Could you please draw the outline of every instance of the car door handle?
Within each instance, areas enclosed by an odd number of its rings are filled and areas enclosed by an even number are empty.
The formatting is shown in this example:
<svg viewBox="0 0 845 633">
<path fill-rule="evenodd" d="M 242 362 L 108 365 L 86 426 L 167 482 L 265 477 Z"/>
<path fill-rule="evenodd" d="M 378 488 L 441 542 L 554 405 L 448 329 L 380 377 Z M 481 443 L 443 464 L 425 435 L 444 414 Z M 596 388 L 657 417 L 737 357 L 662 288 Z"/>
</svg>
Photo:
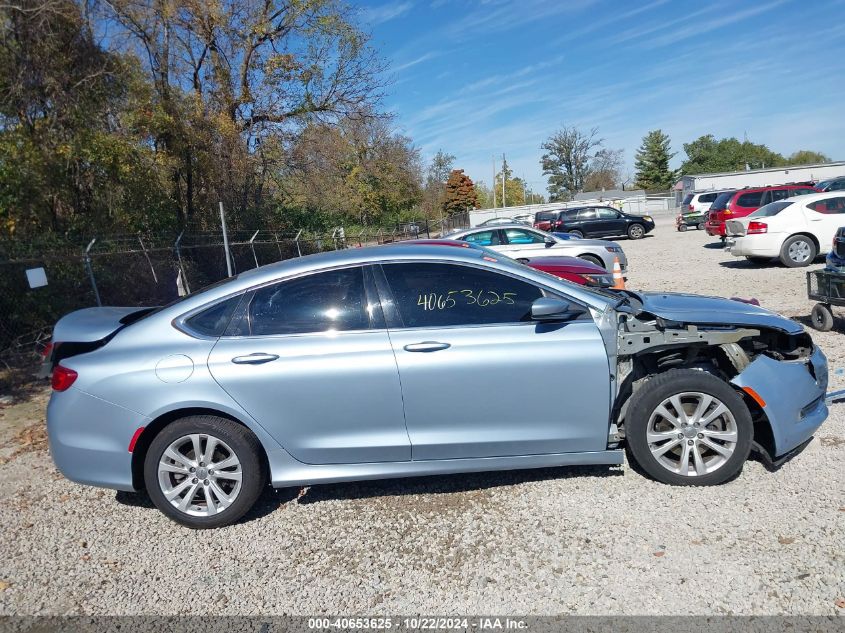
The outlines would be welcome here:
<svg viewBox="0 0 845 633">
<path fill-rule="evenodd" d="M 810 218 L 810 222 L 811 221 L 815 222 L 822 221 L 823 218 Z"/>
<path fill-rule="evenodd" d="M 261 364 L 273 361 L 279 358 L 279 355 L 264 353 L 255 353 L 245 356 L 238 356 L 231 359 L 234 364 Z"/>
<path fill-rule="evenodd" d="M 452 346 L 448 343 L 446 343 L 431 341 L 425 341 L 423 342 L 405 345 L 403 349 L 409 352 L 432 352 L 446 349 Z"/>
</svg>

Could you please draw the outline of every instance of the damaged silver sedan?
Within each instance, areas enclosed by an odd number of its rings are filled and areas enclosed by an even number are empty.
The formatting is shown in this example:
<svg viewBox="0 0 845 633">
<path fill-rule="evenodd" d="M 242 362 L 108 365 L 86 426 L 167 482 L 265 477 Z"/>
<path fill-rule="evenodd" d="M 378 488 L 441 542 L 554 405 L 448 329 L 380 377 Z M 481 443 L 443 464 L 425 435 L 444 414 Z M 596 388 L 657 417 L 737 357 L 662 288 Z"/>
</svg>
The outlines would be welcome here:
<svg viewBox="0 0 845 633">
<path fill-rule="evenodd" d="M 575 285 L 483 249 L 421 244 L 354 249 L 299 258 L 253 270 L 160 309 L 92 308 L 67 315 L 54 327 L 53 394 L 47 411 L 51 453 L 60 470 L 73 481 L 125 490 L 146 489 L 156 506 L 176 521 L 197 528 L 219 527 L 237 520 L 252 506 L 264 486 L 297 486 L 355 480 L 584 464 L 622 464 L 625 448 L 646 473 L 662 482 L 684 485 L 716 485 L 737 476 L 753 447 L 775 462 L 801 446 L 826 418 L 827 363 L 799 324 L 761 308 L 731 300 L 688 295 L 601 290 Z"/>
</svg>

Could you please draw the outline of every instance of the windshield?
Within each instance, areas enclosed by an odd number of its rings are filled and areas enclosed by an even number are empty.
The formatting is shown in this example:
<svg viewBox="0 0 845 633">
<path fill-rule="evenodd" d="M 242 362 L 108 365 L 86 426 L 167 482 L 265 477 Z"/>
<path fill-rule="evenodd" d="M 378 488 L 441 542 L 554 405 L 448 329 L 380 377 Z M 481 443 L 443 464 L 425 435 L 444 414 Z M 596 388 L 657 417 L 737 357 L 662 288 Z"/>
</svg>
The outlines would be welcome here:
<svg viewBox="0 0 845 633">
<path fill-rule="evenodd" d="M 724 210 L 730 200 L 734 196 L 735 191 L 728 191 L 730 192 L 725 192 L 719 195 L 713 203 L 710 209 L 711 211 L 718 210 Z"/>
<path fill-rule="evenodd" d="M 694 196 L 694 194 L 687 194 L 683 200 L 682 204 L 687 205 L 691 202 Z"/>
<path fill-rule="evenodd" d="M 789 200 L 784 200 L 782 201 L 776 201 L 763 206 L 749 215 L 748 217 L 754 218 L 759 217 L 771 217 L 776 215 L 789 206 L 793 204 L 793 201 Z"/>
</svg>

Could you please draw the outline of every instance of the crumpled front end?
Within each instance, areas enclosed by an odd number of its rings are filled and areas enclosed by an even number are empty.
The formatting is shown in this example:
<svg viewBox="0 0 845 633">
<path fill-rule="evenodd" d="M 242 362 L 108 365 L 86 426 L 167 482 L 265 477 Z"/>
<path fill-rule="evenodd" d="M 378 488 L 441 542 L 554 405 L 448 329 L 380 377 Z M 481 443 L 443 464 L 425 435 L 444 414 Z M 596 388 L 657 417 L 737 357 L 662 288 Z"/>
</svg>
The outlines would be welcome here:
<svg viewBox="0 0 845 633">
<path fill-rule="evenodd" d="M 748 393 L 761 407 L 769 421 L 774 443 L 774 457 L 779 457 L 791 451 L 809 439 L 825 420 L 828 414 L 825 398 L 828 381 L 828 367 L 826 358 L 819 348 L 815 347 L 809 358 L 797 360 L 776 360 L 766 355 L 760 354 L 741 372 L 730 381 Z"/>
</svg>

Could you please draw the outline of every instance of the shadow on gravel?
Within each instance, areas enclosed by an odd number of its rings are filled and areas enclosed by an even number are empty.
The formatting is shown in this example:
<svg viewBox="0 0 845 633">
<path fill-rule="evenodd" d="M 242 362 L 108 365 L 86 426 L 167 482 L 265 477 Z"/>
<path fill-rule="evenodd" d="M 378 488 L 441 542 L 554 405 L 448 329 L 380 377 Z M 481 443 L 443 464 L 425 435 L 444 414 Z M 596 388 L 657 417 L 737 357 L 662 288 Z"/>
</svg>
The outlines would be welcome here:
<svg viewBox="0 0 845 633">
<path fill-rule="evenodd" d="M 623 476 L 622 466 L 567 466 L 553 468 L 473 473 L 391 479 L 333 484 L 326 484 L 308 487 L 298 500 L 299 504 L 307 504 L 333 500 L 364 499 L 398 495 L 407 496 L 426 494 L 447 494 L 477 491 L 538 481 L 569 479 L 600 478 Z"/>
<path fill-rule="evenodd" d="M 711 242 L 703 245 L 704 248 L 716 250 L 723 249 L 725 245 L 720 241 L 716 241 L 718 242 Z"/>
<path fill-rule="evenodd" d="M 263 517 L 272 513 L 285 504 L 295 499 L 301 493 L 299 488 L 287 488 L 277 489 L 267 486 L 253 507 L 238 523 L 243 523 Z M 144 491 L 133 493 L 121 491 L 116 491 L 115 501 L 122 505 L 141 508 L 158 512 L 148 495 Z"/>
</svg>

